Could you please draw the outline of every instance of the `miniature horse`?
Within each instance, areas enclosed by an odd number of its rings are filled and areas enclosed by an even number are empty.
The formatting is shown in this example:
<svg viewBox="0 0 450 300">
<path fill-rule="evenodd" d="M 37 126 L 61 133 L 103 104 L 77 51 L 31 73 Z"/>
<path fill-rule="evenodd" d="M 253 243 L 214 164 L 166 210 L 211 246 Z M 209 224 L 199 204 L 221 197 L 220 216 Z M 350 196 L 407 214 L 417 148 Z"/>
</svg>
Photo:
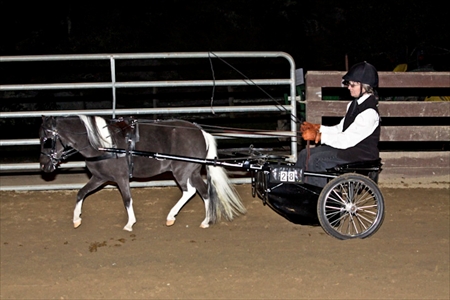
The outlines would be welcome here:
<svg viewBox="0 0 450 300">
<path fill-rule="evenodd" d="M 213 159 L 217 157 L 217 149 L 214 137 L 197 126 L 187 121 L 177 120 L 142 122 L 135 120 L 113 120 L 109 121 L 97 116 L 85 116 L 81 115 L 69 117 L 44 117 L 40 130 L 41 151 L 40 162 L 41 170 L 45 172 L 53 172 L 62 161 L 72 154 L 78 152 L 85 157 L 87 167 L 92 175 L 87 184 L 79 190 L 74 211 L 73 221 L 75 229 L 81 225 L 81 214 L 83 201 L 88 194 L 96 190 L 106 183 L 111 182 L 116 183 L 121 194 L 128 216 L 128 221 L 123 230 L 132 231 L 132 227 L 136 221 L 130 189 L 129 178 L 148 178 L 165 172 L 171 171 L 182 192 L 182 196 L 168 214 L 166 221 L 167 226 L 173 225 L 177 215 L 182 207 L 198 192 L 204 201 L 206 216 L 199 227 L 206 228 L 212 223 L 216 223 L 222 216 L 231 221 L 235 216 L 245 213 L 245 208 L 222 167 L 206 166 L 207 172 L 207 184 L 202 178 L 201 174 L 202 164 L 173 160 L 162 160 L 128 154 L 118 154 L 98 150 L 104 148 L 130 149 L 206 159 Z"/>
</svg>

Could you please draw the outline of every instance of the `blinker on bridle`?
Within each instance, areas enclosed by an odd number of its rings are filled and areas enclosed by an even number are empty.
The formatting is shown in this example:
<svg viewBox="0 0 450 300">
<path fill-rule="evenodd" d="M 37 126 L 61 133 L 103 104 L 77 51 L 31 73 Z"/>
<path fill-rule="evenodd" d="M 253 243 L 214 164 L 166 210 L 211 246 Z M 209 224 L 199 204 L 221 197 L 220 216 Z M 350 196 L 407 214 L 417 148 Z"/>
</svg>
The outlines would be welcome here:
<svg viewBox="0 0 450 300">
<path fill-rule="evenodd" d="M 73 155 L 77 153 L 78 151 L 63 144 L 60 138 L 56 129 L 54 129 L 54 124 L 52 124 L 52 129 L 42 128 L 46 132 L 50 132 L 52 135 L 52 137 L 42 137 L 42 145 L 43 149 L 50 149 L 49 153 L 41 151 L 41 154 L 49 158 L 53 166 L 59 165 L 62 161 L 67 159 L 68 157 Z M 61 153 L 60 157 L 57 156 L 56 145 L 58 140 L 64 150 Z"/>
</svg>

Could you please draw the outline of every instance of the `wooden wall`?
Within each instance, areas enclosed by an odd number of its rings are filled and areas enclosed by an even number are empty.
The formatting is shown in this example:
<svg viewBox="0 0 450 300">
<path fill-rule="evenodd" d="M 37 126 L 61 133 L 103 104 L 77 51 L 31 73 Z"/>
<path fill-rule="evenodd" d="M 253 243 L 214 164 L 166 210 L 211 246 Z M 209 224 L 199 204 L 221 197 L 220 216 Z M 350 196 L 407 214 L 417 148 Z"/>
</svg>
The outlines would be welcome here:
<svg viewBox="0 0 450 300">
<path fill-rule="evenodd" d="M 380 140 L 384 142 L 416 141 L 427 142 L 450 142 L 450 126 L 444 125 L 434 125 L 424 126 L 420 124 L 420 117 L 450 117 L 450 102 L 446 101 L 379 101 L 379 110 L 382 118 L 397 117 L 401 118 L 414 117 L 419 120 L 418 124 L 408 124 L 408 126 L 382 126 Z M 380 154 L 384 163 L 382 175 L 401 176 L 405 178 L 412 177 L 449 176 L 450 170 L 450 151 L 417 151 L 413 148 L 396 152 L 384 152 Z M 322 117 L 341 117 L 345 114 L 346 104 L 351 100 L 350 93 L 348 100 L 322 100 L 323 88 L 341 88 L 342 77 L 346 72 L 332 71 L 310 71 L 305 75 L 306 89 L 305 95 L 306 101 L 306 120 L 313 123 L 322 123 Z M 385 72 L 379 72 L 379 86 L 380 90 L 384 88 L 445 88 L 450 93 L 450 72 L 411 72 L 407 73 Z"/>
</svg>

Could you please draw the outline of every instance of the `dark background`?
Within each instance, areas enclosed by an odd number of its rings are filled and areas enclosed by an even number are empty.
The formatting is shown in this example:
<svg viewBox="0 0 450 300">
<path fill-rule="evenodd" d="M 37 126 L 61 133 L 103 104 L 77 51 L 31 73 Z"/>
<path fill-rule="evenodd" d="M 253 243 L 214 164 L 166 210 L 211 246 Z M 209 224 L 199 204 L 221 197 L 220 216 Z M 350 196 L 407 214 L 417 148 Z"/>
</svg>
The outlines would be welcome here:
<svg viewBox="0 0 450 300">
<path fill-rule="evenodd" d="M 408 71 L 421 70 L 450 71 L 450 25 L 448 8 L 436 1 L 334 1 L 326 0 L 306 1 L 284 0 L 231 0 L 99 1 L 0 1 L 0 56 L 62 54 L 213 51 L 284 51 L 293 56 L 297 67 L 303 67 L 305 74 L 309 70 L 346 70 L 346 56 L 350 65 L 365 60 L 376 66 L 379 71 L 391 71 L 400 63 L 408 63 Z M 45 62 L 44 66 L 38 63 L 0 64 L 0 80 L 1 84 L 95 81 L 110 81 L 110 70 L 107 62 L 103 65 L 62 62 Z M 210 62 L 203 60 L 184 67 L 179 64 L 159 66 L 155 65 L 125 66 L 131 77 L 117 80 L 192 79 L 192 73 L 205 72 L 207 80 L 211 78 Z M 30 91 L 19 100 L 17 93 L 11 98 L 1 96 L 1 111 L 52 110 L 57 108 L 55 102 L 66 101 L 48 91 Z M 2 120 L 2 138 L 35 138 L 39 120 L 22 118 Z M 158 99 L 167 100 L 167 105 L 180 105 L 176 100 L 182 101 L 182 105 L 198 105 L 199 98 L 209 102 L 211 89 L 198 93 L 189 89 L 189 93 L 173 89 L 158 89 Z M 146 106 L 151 105 L 152 93 L 146 89 L 128 94 L 128 90 L 118 90 L 118 107 L 138 107 L 136 103 Z M 83 91 L 75 90 L 68 99 L 70 104 L 79 98 L 86 105 L 94 105 L 101 100 L 110 101 L 111 91 Z M 442 149 L 449 145 L 423 143 L 420 148 Z M 235 127 L 250 128 L 256 121 L 251 119 L 252 124 L 240 124 L 237 119 L 233 119 Z M 220 105 L 221 91 L 218 87 L 215 91 L 215 105 Z M 280 98 L 288 91 L 269 91 L 270 95 Z M 210 114 L 211 122 L 218 125 L 221 117 Z M 258 68 L 254 73 L 246 73 L 251 79 L 261 75 Z M 385 126 L 398 121 L 388 118 L 383 120 Z M 214 67 L 217 75 L 221 64 L 215 63 Z M 431 122 L 449 122 L 434 117 Z M 421 118 L 420 123 L 428 126 L 429 121 Z M 270 64 L 273 73 L 278 65 Z M 261 122 L 268 123 L 267 119 L 263 117 Z M 277 124 L 269 124 L 273 130 Z M 346 100 L 349 94 L 344 90 Z M 223 100 L 227 98 L 225 89 Z M 247 115 L 242 120 L 249 120 Z"/>
<path fill-rule="evenodd" d="M 363 60 L 371 62 L 381 71 L 390 71 L 399 63 L 409 63 L 409 70 L 429 64 L 437 71 L 450 71 L 450 46 L 448 9 L 436 1 L 334 1 L 325 0 L 307 1 L 280 0 L 238 1 L 199 0 L 195 1 L 175 0 L 157 1 L 32 1 L 0 1 L 1 42 L 0 55 L 66 54 L 201 51 L 283 51 L 293 55 L 297 66 L 310 70 L 344 70 L 346 53 L 350 64 Z"/>
</svg>

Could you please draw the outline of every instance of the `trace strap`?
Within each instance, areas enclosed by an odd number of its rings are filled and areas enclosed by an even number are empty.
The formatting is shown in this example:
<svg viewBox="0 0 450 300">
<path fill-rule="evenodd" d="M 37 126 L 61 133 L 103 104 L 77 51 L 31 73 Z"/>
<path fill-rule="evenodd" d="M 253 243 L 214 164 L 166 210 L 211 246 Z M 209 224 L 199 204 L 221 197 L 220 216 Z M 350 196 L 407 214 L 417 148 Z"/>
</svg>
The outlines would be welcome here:
<svg viewBox="0 0 450 300">
<path fill-rule="evenodd" d="M 97 150 L 103 151 L 122 154 L 129 154 L 139 156 L 144 156 L 149 158 L 160 159 L 166 159 L 180 161 L 196 163 L 207 165 L 220 166 L 241 168 L 249 170 L 261 170 L 263 166 L 259 163 L 253 163 L 248 159 L 241 162 L 236 162 L 232 163 L 215 159 L 203 159 L 199 158 L 166 154 L 148 151 L 129 150 L 125 149 L 113 148 L 100 148 Z"/>
</svg>

